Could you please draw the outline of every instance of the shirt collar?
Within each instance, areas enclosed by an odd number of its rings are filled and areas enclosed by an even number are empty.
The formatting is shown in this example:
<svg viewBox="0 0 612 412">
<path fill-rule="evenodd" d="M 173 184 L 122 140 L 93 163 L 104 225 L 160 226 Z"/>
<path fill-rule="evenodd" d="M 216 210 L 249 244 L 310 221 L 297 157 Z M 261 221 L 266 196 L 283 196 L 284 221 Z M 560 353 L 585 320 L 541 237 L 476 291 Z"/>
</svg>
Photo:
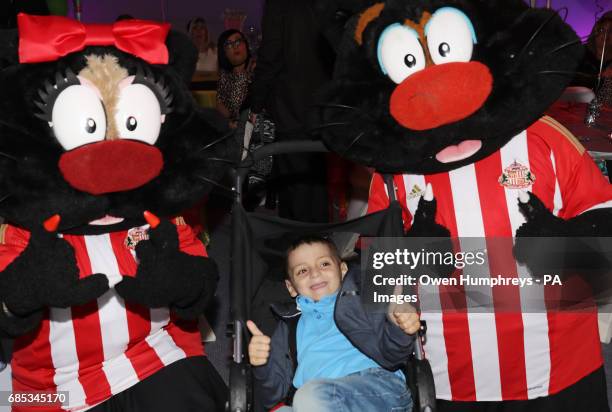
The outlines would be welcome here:
<svg viewBox="0 0 612 412">
<path fill-rule="evenodd" d="M 317 302 L 305 296 L 299 295 L 296 300 L 298 308 L 302 313 L 307 313 L 316 311 L 323 312 L 331 312 L 334 308 L 338 294 L 337 292 L 330 295 L 325 296 Z"/>
</svg>

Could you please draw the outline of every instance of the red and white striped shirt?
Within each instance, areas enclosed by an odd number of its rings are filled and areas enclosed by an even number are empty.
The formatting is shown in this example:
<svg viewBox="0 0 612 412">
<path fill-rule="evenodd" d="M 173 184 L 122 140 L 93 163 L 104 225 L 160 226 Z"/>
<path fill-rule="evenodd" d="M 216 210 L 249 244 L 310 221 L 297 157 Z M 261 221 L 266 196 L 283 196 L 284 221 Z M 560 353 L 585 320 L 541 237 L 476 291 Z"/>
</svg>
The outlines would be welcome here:
<svg viewBox="0 0 612 412">
<path fill-rule="evenodd" d="M 131 241 L 142 237 L 144 227 L 124 231 L 92 236 L 64 235 L 64 239 L 74 247 L 81 279 L 93 273 L 105 273 L 112 288 L 96 300 L 84 305 L 65 309 L 55 308 L 48 309 L 40 327 L 32 333 L 15 340 L 12 363 L 13 391 L 46 392 L 69 391 L 69 404 L 64 404 L 63 409 L 47 407 L 13 408 L 14 411 L 34 411 L 85 410 L 134 385 L 167 365 L 183 358 L 205 354 L 196 322 L 184 322 L 177 319 L 166 308 L 150 309 L 124 301 L 112 287 L 120 281 L 122 275 L 135 276 L 137 265 L 133 248 L 128 247 L 128 233 Z M 3 225 L 0 235 L 0 265 L 3 270 L 27 246 L 29 232 L 9 225 Z M 181 251 L 193 255 L 206 256 L 205 247 L 179 217 L 177 224 Z"/>
<path fill-rule="evenodd" d="M 448 309 L 452 307 L 448 291 L 441 285 L 435 293 L 425 293 L 420 306 L 434 309 L 421 314 L 428 325 L 426 351 L 433 370 L 438 398 L 461 401 L 491 401 L 531 399 L 556 393 L 573 384 L 602 365 L 596 313 L 571 313 L 565 312 L 521 313 L 521 304 L 531 299 L 549 300 L 554 292 L 548 287 L 495 287 L 487 289 L 494 306 L 503 293 L 504 303 L 513 298 L 518 310 L 499 313 L 470 313 L 470 310 L 450 313 Z M 528 171 L 535 180 L 527 188 L 540 198 L 555 215 L 567 219 L 594 208 L 612 207 L 612 188 L 580 143 L 562 126 L 550 117 L 544 117 L 511 140 L 500 150 L 473 164 L 448 172 L 431 175 L 394 175 L 396 195 L 401 204 L 406 228 L 410 227 L 420 196 L 427 183 L 431 183 L 437 200 L 436 221 L 448 228 L 454 237 L 511 237 L 525 220 L 518 208 L 519 190 L 500 184 L 500 177 L 514 166 L 520 168 L 519 179 Z M 375 175 L 371 185 L 368 213 L 381 210 L 389 204 L 385 185 L 380 175 Z M 520 277 L 530 276 L 525 267 L 512 262 L 511 267 L 489 261 L 489 272 Z"/>
</svg>

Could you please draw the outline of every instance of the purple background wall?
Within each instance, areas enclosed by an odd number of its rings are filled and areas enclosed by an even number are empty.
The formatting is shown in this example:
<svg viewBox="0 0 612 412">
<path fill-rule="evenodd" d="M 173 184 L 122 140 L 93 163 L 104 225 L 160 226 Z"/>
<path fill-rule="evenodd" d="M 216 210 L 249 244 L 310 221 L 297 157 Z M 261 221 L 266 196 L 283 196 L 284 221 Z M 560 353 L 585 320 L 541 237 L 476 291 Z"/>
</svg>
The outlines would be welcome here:
<svg viewBox="0 0 612 412">
<path fill-rule="evenodd" d="M 223 11 L 228 8 L 244 9 L 248 17 L 245 26 L 254 25 L 259 28 L 264 0 L 103 0 L 81 0 L 83 13 L 83 20 L 89 22 L 103 22 L 114 21 L 117 15 L 127 13 L 140 18 L 159 20 L 164 19 L 172 23 L 176 27 L 184 29 L 187 21 L 194 16 L 202 16 L 208 21 L 211 32 L 216 36 L 223 30 Z M 600 10 L 612 10 L 612 0 L 552 0 L 552 6 L 556 9 L 567 7 L 569 11 L 567 20 L 582 37 L 589 34 L 595 20 L 595 14 Z M 541 7 L 545 6 L 546 0 L 537 0 L 537 5 Z"/>
<path fill-rule="evenodd" d="M 552 0 L 552 7 L 555 9 L 559 9 L 566 6 L 569 12 L 568 14 L 567 21 L 576 31 L 581 36 L 588 36 L 592 28 L 595 21 L 595 14 L 601 11 L 602 12 L 597 15 L 600 16 L 606 11 L 612 10 L 612 0 Z M 545 0 L 538 0 L 538 6 L 544 7 L 545 3 Z"/>
<path fill-rule="evenodd" d="M 102 0 L 81 0 L 82 16 L 84 22 L 112 22 L 119 14 L 130 14 L 138 18 L 157 20 L 165 20 L 172 23 L 173 27 L 184 30 L 188 21 L 193 17 L 200 16 L 205 17 L 214 40 L 223 30 L 223 13 L 226 8 L 244 10 L 247 14 L 247 20 L 244 27 L 254 25 L 259 28 L 264 0 Z M 70 4 L 73 0 L 68 0 Z"/>
</svg>

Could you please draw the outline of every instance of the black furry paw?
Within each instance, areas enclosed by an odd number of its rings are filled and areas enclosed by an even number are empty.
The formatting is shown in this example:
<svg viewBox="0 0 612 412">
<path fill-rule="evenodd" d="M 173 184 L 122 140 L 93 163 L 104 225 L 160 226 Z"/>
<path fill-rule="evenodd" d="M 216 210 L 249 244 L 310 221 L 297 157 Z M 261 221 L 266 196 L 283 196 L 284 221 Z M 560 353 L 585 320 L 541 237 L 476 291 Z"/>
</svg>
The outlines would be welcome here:
<svg viewBox="0 0 612 412">
<path fill-rule="evenodd" d="M 433 195 L 433 190 L 430 183 L 428 184 L 424 195 L 420 198 L 411 228 L 406 232 L 406 237 L 450 237 L 450 233 L 448 229 L 441 225 L 436 223 L 435 219 L 437 207 L 437 202 Z"/>
<path fill-rule="evenodd" d="M 564 270 L 566 252 L 572 248 L 567 244 L 570 240 L 566 238 L 570 230 L 570 223 L 554 215 L 543 203 L 539 198 L 532 193 L 525 192 L 519 196 L 519 209 L 527 220 L 517 229 L 514 250 L 514 256 L 517 261 L 527 266 L 532 276 L 539 279 L 544 275 L 561 274 Z"/>
<path fill-rule="evenodd" d="M 521 194 L 519 201 L 519 209 L 526 219 L 526 222 L 519 227 L 516 232 L 516 237 L 553 237 L 566 236 L 569 234 L 570 226 L 567 221 L 555 216 L 550 210 L 548 210 L 541 200 L 531 192 Z"/>
<path fill-rule="evenodd" d="M 21 317 L 26 317 L 46 307 L 59 307 L 63 308 L 84 304 L 98 297 L 109 289 L 107 277 L 102 274 L 94 274 L 79 280 L 79 271 L 73 249 L 64 239 L 58 237 L 56 233 L 49 233 L 40 228 L 32 231 L 27 247 L 4 271 L 0 276 L 0 299 L 12 314 Z"/>
<path fill-rule="evenodd" d="M 189 319 L 195 318 L 201 314 L 214 294 L 218 275 L 216 264 L 211 260 L 205 257 L 189 255 L 180 251 L 178 235 L 175 225 L 168 221 L 162 221 L 158 227 L 149 231 L 149 239 L 139 242 L 136 249 L 139 265 L 135 277 L 124 276 L 123 280 L 115 286 L 116 291 L 126 300 L 151 308 L 170 307 L 180 317 Z"/>
<path fill-rule="evenodd" d="M 437 202 L 433 195 L 433 189 L 429 183 L 425 193 L 420 199 L 411 228 L 407 232 L 405 237 L 418 238 L 438 238 L 436 239 L 429 239 L 423 244 L 423 248 L 429 252 L 439 252 L 443 255 L 448 252 L 453 253 L 453 245 L 450 236 L 450 231 L 445 227 L 435 222 L 437 206 Z M 453 273 L 455 269 L 453 265 L 447 265 L 440 262 L 422 269 L 424 269 L 430 274 L 436 276 L 449 276 Z"/>
<path fill-rule="evenodd" d="M 610 236 L 612 232 L 612 209 L 606 208 L 598 209 L 586 212 L 569 220 L 565 220 L 554 216 L 536 196 L 531 193 L 524 193 L 519 200 L 519 208 L 525 216 L 527 221 L 517 229 L 514 250 L 514 254 L 517 261 L 526 265 L 534 277 L 540 278 L 544 275 L 559 274 L 563 280 L 574 275 L 580 276 L 588 281 L 597 293 L 610 290 L 611 285 L 609 281 L 612 269 L 609 247 L 605 247 L 605 243 L 596 242 L 591 238 L 599 236 Z"/>
<path fill-rule="evenodd" d="M 34 330 L 39 326 L 43 316 L 43 311 L 41 310 L 34 312 L 29 315 L 22 317 L 7 312 L 8 308 L 0 308 L 0 337 L 15 338 L 28 333 Z"/>
</svg>

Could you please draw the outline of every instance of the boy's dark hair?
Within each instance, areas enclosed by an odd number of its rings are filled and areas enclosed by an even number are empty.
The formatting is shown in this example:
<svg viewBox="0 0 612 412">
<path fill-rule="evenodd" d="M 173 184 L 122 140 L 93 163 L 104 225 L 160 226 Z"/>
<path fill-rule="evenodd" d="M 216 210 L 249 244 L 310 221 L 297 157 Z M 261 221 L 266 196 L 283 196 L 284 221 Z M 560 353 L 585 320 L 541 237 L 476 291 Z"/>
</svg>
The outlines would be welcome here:
<svg viewBox="0 0 612 412">
<path fill-rule="evenodd" d="M 284 258 L 285 262 L 284 266 L 285 268 L 286 276 L 289 277 L 288 262 L 288 258 L 291 252 L 292 252 L 302 245 L 322 244 L 326 245 L 329 249 L 333 257 L 339 262 L 342 260 L 339 252 L 336 246 L 332 240 L 323 236 L 319 235 L 314 235 L 306 235 L 300 236 L 291 240 L 286 250 Z"/>
</svg>

